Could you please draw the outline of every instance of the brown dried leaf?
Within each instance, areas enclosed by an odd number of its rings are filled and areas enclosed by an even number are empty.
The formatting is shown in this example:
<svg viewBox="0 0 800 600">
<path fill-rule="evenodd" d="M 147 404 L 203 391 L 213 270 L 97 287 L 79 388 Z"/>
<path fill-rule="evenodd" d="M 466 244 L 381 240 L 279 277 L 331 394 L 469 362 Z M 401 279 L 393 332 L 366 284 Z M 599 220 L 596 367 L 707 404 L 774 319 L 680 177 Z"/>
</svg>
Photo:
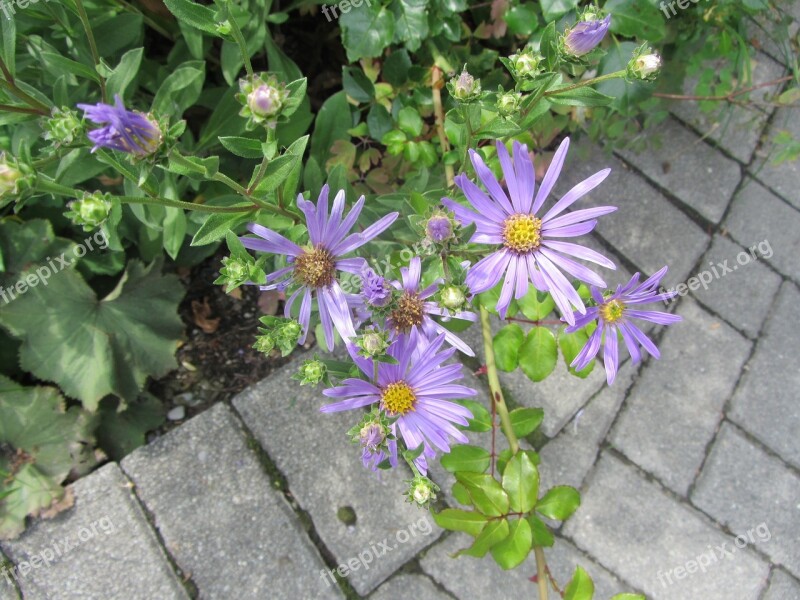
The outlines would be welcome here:
<svg viewBox="0 0 800 600">
<path fill-rule="evenodd" d="M 273 315 L 277 314 L 278 304 L 281 295 L 280 292 L 273 290 L 268 290 L 260 293 L 258 300 L 258 306 L 262 313 L 266 315 Z"/>
<path fill-rule="evenodd" d="M 197 326 L 201 328 L 203 332 L 208 334 L 213 333 L 218 329 L 220 322 L 220 318 L 210 318 L 212 310 L 208 303 L 208 299 L 204 298 L 202 303 L 195 300 L 191 303 L 194 321 Z"/>
<path fill-rule="evenodd" d="M 62 512 L 73 507 L 75 502 L 75 499 L 73 491 L 71 487 L 67 487 L 62 498 L 51 503 L 47 508 L 43 509 L 39 512 L 39 516 L 44 519 L 50 519 Z"/>
</svg>

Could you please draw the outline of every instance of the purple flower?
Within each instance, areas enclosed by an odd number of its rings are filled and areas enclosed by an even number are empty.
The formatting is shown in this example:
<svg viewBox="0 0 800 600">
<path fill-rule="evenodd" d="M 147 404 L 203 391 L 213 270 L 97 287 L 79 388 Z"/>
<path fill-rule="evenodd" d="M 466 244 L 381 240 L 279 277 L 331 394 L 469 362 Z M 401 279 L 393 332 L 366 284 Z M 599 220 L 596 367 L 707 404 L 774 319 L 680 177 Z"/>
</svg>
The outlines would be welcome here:
<svg viewBox="0 0 800 600">
<path fill-rule="evenodd" d="M 452 225 L 450 220 L 445 214 L 435 214 L 426 222 L 426 234 L 428 238 L 434 242 L 439 243 L 444 242 L 452 236 Z"/>
<path fill-rule="evenodd" d="M 593 287 L 591 291 L 597 306 L 588 308 L 585 315 L 579 316 L 565 332 L 570 333 L 582 328 L 593 321 L 597 321 L 598 325 L 585 346 L 570 365 L 579 371 L 585 368 L 596 356 L 603 341 L 603 359 L 609 385 L 613 383 L 619 366 L 618 339 L 618 331 L 620 333 L 634 364 L 638 364 L 641 359 L 640 346 L 656 359 L 661 356 L 653 341 L 630 320 L 639 319 L 662 325 L 669 325 L 682 321 L 682 317 L 665 312 L 639 310 L 640 305 L 671 299 L 677 292 L 658 293 L 661 280 L 668 270 L 666 266 L 643 283 L 639 284 L 640 273 L 636 273 L 627 284 L 618 286 L 614 294 L 604 297 L 598 289 Z"/>
<path fill-rule="evenodd" d="M 474 353 L 465 342 L 431 318 L 431 315 L 463 319 L 473 321 L 477 320 L 477 316 L 472 312 L 464 311 L 453 314 L 446 312 L 435 302 L 428 302 L 424 301 L 436 293 L 442 280 L 438 280 L 423 290 L 420 290 L 421 262 L 420 257 L 413 257 L 410 262 L 409 267 L 404 267 L 400 269 L 402 281 L 396 281 L 392 282 L 393 287 L 403 292 L 387 319 L 387 327 L 395 336 L 415 332 L 420 340 L 433 338 L 440 334 L 444 335 L 447 342 L 468 356 L 474 356 Z"/>
<path fill-rule="evenodd" d="M 377 274 L 372 268 L 367 268 L 361 273 L 362 283 L 362 289 L 361 293 L 366 303 L 372 306 L 381 307 L 387 304 L 391 299 L 391 290 L 385 279 Z"/>
<path fill-rule="evenodd" d="M 603 20 L 589 20 L 580 22 L 566 32 L 564 38 L 564 44 L 568 52 L 575 56 L 581 56 L 586 54 L 595 48 L 604 38 L 610 26 L 611 20 L 611 15 L 607 15 Z"/>
<path fill-rule="evenodd" d="M 603 280 L 591 270 L 568 256 L 573 256 L 612 269 L 616 268 L 612 261 L 591 249 L 561 240 L 586 234 L 594 229 L 597 217 L 616 211 L 616 207 L 606 206 L 563 213 L 570 206 L 601 183 L 610 174 L 610 168 L 600 171 L 575 186 L 541 216 L 537 216 L 553 188 L 564 164 L 569 144 L 567 137 L 558 148 L 534 199 L 535 185 L 534 168 L 526 146 L 515 141 L 513 149 L 514 165 L 503 143 L 497 141 L 497 150 L 510 198 L 478 154 L 470 150 L 473 167 L 490 195 L 485 193 L 463 173 L 455 180 L 477 212 L 472 212 L 446 197 L 443 202 L 464 225 L 475 223 L 477 228 L 470 242 L 503 246 L 471 267 L 466 279 L 471 292 L 477 294 L 493 288 L 506 275 L 496 308 L 504 318 L 512 297 L 521 298 L 526 295 L 530 280 L 536 289 L 550 293 L 559 309 L 571 325 L 574 320 L 572 305 L 583 315 L 586 310 L 580 297 L 562 271 L 582 281 L 605 288 Z"/>
<path fill-rule="evenodd" d="M 94 144 L 93 153 L 99 148 L 103 147 L 130 153 L 140 156 L 146 156 L 156 151 L 161 143 L 161 132 L 156 122 L 146 115 L 136 111 L 130 111 L 126 109 L 119 95 L 115 95 L 115 106 L 101 103 L 95 105 L 81 104 L 76 105 L 85 112 L 85 117 L 97 124 L 105 125 L 104 127 L 90 131 L 87 136 Z"/>
<path fill-rule="evenodd" d="M 442 334 L 430 343 L 419 342 L 415 332 L 408 336 L 400 336 L 388 350 L 388 354 L 397 360 L 399 364 L 378 363 L 377 380 L 373 380 L 373 361 L 360 356 L 351 344 L 347 346 L 351 356 L 368 380 L 352 378 L 344 380 L 340 386 L 324 390 L 323 394 L 329 397 L 346 399 L 322 407 L 321 412 L 328 413 L 356 409 L 377 403 L 388 417 L 394 419 L 394 429 L 403 439 L 407 448 L 415 449 L 424 444 L 423 453 L 414 461 L 423 474 L 427 473 L 427 459 L 435 457 L 437 449 L 445 453 L 450 451 L 449 437 L 465 444 L 469 440 L 454 424 L 465 426 L 473 415 L 468 409 L 449 400 L 474 396 L 478 393 L 470 388 L 453 383 L 463 377 L 459 363 L 440 366 L 455 353 L 453 348 L 439 352 L 446 338 Z M 391 464 L 396 465 L 396 450 L 389 444 Z"/>
<path fill-rule="evenodd" d="M 303 248 L 270 229 L 254 223 L 248 224 L 248 229 L 262 239 L 247 237 L 240 238 L 244 246 L 252 250 L 287 255 L 290 265 L 267 275 L 267 285 L 261 286 L 261 290 L 285 289 L 294 283 L 298 286 L 286 303 L 284 314 L 289 317 L 294 303 L 300 294 L 303 296 L 298 319 L 303 327 L 303 333 L 299 343 L 304 343 L 309 329 L 312 304 L 312 292 L 316 291 L 318 309 L 328 348 L 332 348 L 334 343 L 333 326 L 345 340 L 355 336 L 350 304 L 337 279 L 337 271 L 359 274 L 367 266 L 364 258 L 340 258 L 369 242 L 385 230 L 396 220 L 398 212 L 390 213 L 368 227 L 363 232 L 348 234 L 357 221 L 363 207 L 365 199 L 361 197 L 345 218 L 344 214 L 345 191 L 339 191 L 334 200 L 331 212 L 328 217 L 328 201 L 329 189 L 326 184 L 321 191 L 317 205 L 298 196 L 297 205 L 306 216 L 310 244 Z"/>
</svg>

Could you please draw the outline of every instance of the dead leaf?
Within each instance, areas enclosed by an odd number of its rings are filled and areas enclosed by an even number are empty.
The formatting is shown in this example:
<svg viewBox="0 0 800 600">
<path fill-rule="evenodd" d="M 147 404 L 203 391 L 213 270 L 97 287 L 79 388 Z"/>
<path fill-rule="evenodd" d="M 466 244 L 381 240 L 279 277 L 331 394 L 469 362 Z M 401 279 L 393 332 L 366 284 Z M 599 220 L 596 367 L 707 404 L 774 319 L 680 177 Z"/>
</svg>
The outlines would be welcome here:
<svg viewBox="0 0 800 600">
<path fill-rule="evenodd" d="M 259 296 L 258 301 L 258 306 L 262 313 L 266 315 L 274 315 L 277 313 L 278 305 L 280 298 L 280 293 L 274 290 L 269 290 L 267 291 L 262 291 Z"/>
<path fill-rule="evenodd" d="M 62 512 L 74 506 L 75 500 L 74 494 L 71 487 L 66 487 L 64 495 L 60 500 L 53 501 L 50 506 L 40 511 L 39 516 L 44 519 L 50 519 Z"/>
<path fill-rule="evenodd" d="M 236 287 L 238 288 L 235 288 L 229 292 L 229 296 L 230 296 L 237 300 L 241 300 L 242 298 L 242 292 L 241 288 Z"/>
<path fill-rule="evenodd" d="M 208 303 L 208 299 L 204 298 L 202 303 L 195 300 L 192 301 L 191 305 L 195 324 L 202 329 L 203 332 L 208 334 L 213 333 L 219 328 L 220 318 L 210 318 L 212 310 Z"/>
</svg>

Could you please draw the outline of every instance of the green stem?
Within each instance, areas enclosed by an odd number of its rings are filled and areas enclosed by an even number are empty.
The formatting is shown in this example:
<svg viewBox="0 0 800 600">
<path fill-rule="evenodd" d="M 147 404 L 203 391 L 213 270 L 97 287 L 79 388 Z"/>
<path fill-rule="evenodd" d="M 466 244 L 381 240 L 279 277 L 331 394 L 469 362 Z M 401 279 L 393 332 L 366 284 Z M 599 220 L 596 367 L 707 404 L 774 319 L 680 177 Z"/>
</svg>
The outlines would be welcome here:
<svg viewBox="0 0 800 600">
<path fill-rule="evenodd" d="M 0 79 L 0 87 L 4 88 L 10 93 L 40 112 L 43 115 L 49 115 L 50 111 L 48 107 L 16 86 L 16 83 L 11 83 L 3 79 Z"/>
<path fill-rule="evenodd" d="M 84 7 L 82 0 L 75 0 L 76 7 L 85 32 L 88 40 L 95 68 L 100 64 L 100 59 L 95 40 L 89 19 Z M 105 79 L 98 73 L 100 82 L 101 92 L 103 102 L 107 102 L 107 96 L 106 92 Z"/>
<path fill-rule="evenodd" d="M 4 104 L 0 104 L 0 111 L 4 111 L 8 112 L 17 113 L 39 115 L 43 116 L 43 112 L 39 109 L 22 107 Z M 44 115 L 49 114 L 45 112 Z"/>
<path fill-rule="evenodd" d="M 255 204 L 235 206 L 212 206 L 175 200 L 159 197 L 143 197 L 115 196 L 120 202 L 130 204 L 151 204 L 168 206 L 201 212 L 216 213 L 232 213 L 251 212 L 260 208 Z"/>
<path fill-rule="evenodd" d="M 626 75 L 626 70 L 624 69 L 609 74 L 583 81 L 574 84 L 566 87 L 546 91 L 543 95 L 546 97 L 549 96 L 554 96 L 569 91 L 608 80 L 623 77 Z"/>
<path fill-rule="evenodd" d="M 500 384 L 493 345 L 493 339 L 488 310 L 481 305 L 480 312 L 483 339 L 488 380 L 491 396 L 501 420 L 501 427 L 508 440 L 512 454 L 516 454 L 519 450 L 519 443 L 511 424 L 509 413 Z"/>
<path fill-rule="evenodd" d="M 41 174 L 37 174 L 37 178 L 35 184 L 35 189 L 38 191 L 60 196 L 66 196 L 76 198 L 80 197 L 79 191 L 69 187 L 61 185 L 50 179 L 45 177 Z"/>
<path fill-rule="evenodd" d="M 246 43 L 241 31 L 230 9 L 230 2 L 226 3 L 228 21 L 231 26 L 231 32 L 240 49 L 243 59 L 245 68 L 248 76 L 252 77 L 254 73 Z"/>
<path fill-rule="evenodd" d="M 537 546 L 534 550 L 537 568 L 537 579 L 539 594 L 539 600 L 548 600 L 548 587 L 547 583 L 548 581 L 547 569 L 543 549 Z"/>
</svg>

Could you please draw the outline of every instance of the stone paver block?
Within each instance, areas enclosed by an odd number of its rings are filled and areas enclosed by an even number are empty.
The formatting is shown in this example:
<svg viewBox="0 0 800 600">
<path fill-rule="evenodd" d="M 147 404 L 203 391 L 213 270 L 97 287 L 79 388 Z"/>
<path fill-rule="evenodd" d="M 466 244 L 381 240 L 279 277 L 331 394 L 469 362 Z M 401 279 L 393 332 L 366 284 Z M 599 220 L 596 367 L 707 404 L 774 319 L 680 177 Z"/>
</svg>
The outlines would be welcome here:
<svg viewBox="0 0 800 600">
<path fill-rule="evenodd" d="M 151 444 L 139 449 L 123 460 L 122 467 L 134 482 L 138 494 L 152 515 L 169 552 L 198 588 L 200 597 L 209 599 L 318 598 L 342 598 L 339 587 L 324 580 L 324 564 L 302 528 L 298 519 L 280 492 L 275 489 L 254 452 L 250 449 L 240 422 L 226 405 L 218 404 Z"/>
<path fill-rule="evenodd" d="M 638 371 L 629 360 L 622 364 L 614 384 L 601 390 L 552 441 L 548 442 L 540 452 L 541 459 L 540 474 L 542 490 L 556 485 L 569 485 L 580 489 L 584 479 L 596 460 L 601 445 L 624 400 L 625 395 Z M 598 363 L 594 369 L 602 371 L 602 364 Z"/>
<path fill-rule="evenodd" d="M 394 577 L 382 585 L 375 593 L 370 596 L 370 600 L 396 600 L 399 598 L 412 598 L 418 600 L 452 600 L 452 597 L 438 589 L 432 582 L 432 581 L 423 575 L 415 574 L 401 574 Z"/>
<path fill-rule="evenodd" d="M 741 178 L 740 166 L 734 161 L 711 149 L 704 141 L 673 118 L 668 118 L 649 139 L 651 144 L 645 149 L 627 150 L 620 152 L 624 159 L 646 174 L 648 178 L 656 182 L 698 213 L 713 223 L 720 222 Z"/>
<path fill-rule="evenodd" d="M 732 393 L 742 367 L 750 351 L 751 344 L 733 329 L 703 310 L 692 300 L 685 298 L 678 311 L 685 321 L 668 327 L 660 346 L 662 360 L 650 362 L 630 392 L 626 405 L 610 437 L 610 441 L 635 463 L 655 475 L 669 487 L 681 494 L 686 493 L 704 459 L 706 447 L 713 437 L 722 416 L 722 408 Z"/>
<path fill-rule="evenodd" d="M 13 582 L 13 576 L 8 569 L 13 569 L 13 564 L 9 561 L 0 552 L 0 600 L 19 600 L 19 596 Z"/>
<path fill-rule="evenodd" d="M 692 496 L 692 502 L 728 528 L 737 536 L 736 545 L 752 545 L 796 576 L 800 575 L 800 546 L 796 543 L 800 536 L 800 478 L 778 459 L 768 454 L 750 441 L 733 426 L 726 423 L 722 427 Z"/>
<path fill-rule="evenodd" d="M 776 136 L 783 132 L 788 132 L 795 140 L 800 139 L 800 121 L 798 117 L 796 108 L 782 108 L 777 110 L 767 131 L 765 145 L 757 150 L 755 159 L 749 171 L 765 185 L 799 209 L 800 206 L 800 161 L 787 161 L 780 164 L 775 164 L 776 153 L 778 146 L 774 143 Z"/>
<path fill-rule="evenodd" d="M 766 581 L 770 567 L 750 550 L 738 550 L 731 559 L 722 558 L 714 549 L 724 544 L 731 547 L 733 540 L 688 506 L 677 501 L 658 486 L 644 478 L 636 469 L 605 452 L 588 482 L 581 506 L 565 526 L 565 533 L 606 567 L 646 594 L 647 600 L 732 600 L 731 590 L 735 590 L 735 600 L 758 600 Z M 707 564 L 700 570 L 700 561 Z"/>
<path fill-rule="evenodd" d="M 698 259 L 707 249 L 709 238 L 703 230 L 683 212 L 677 208 L 642 177 L 634 173 L 616 158 L 609 156 L 596 146 L 583 144 L 568 156 L 568 163 L 563 172 L 559 189 L 564 191 L 603 168 L 610 167 L 612 172 L 604 183 L 572 206 L 577 210 L 603 205 L 617 206 L 619 211 L 599 218 L 596 232 L 613 247 L 648 276 L 668 264 L 671 269 L 662 283 L 669 285 L 685 280 Z"/>
<path fill-rule="evenodd" d="M 496 598 L 506 600 L 537 597 L 536 584 L 528 579 L 536 573 L 535 559 L 532 552 L 523 564 L 510 571 L 503 571 L 489 555 L 479 559 L 467 556 L 451 558 L 452 554 L 471 545 L 473 538 L 461 533 L 453 533 L 440 543 L 428 550 L 420 561 L 422 568 L 449 592 L 463 600 Z M 576 566 L 582 566 L 593 579 L 596 589 L 596 598 L 609 598 L 615 594 L 631 591 L 614 576 L 577 549 L 569 541 L 557 537 L 554 547 L 545 550 L 546 560 L 556 581 L 563 588 L 569 580 Z"/>
<path fill-rule="evenodd" d="M 760 14 L 754 16 L 752 20 L 747 20 L 746 25 L 747 34 L 746 39 L 756 42 L 753 44 L 777 61 L 791 67 L 796 58 L 792 49 L 787 42 L 782 45 L 778 45 L 777 38 L 779 34 L 779 25 L 773 20 L 765 17 Z M 791 23 L 788 29 L 791 36 L 797 35 L 798 27 L 797 23 Z M 793 0 L 788 0 L 788 5 L 794 5 Z"/>
<path fill-rule="evenodd" d="M 303 387 L 290 378 L 302 361 L 298 358 L 267 379 L 245 391 L 234 399 L 234 404 L 249 427 L 287 480 L 289 489 L 300 506 L 309 513 L 320 537 L 340 565 L 353 561 L 357 569 L 345 572 L 348 580 L 361 595 L 367 594 L 441 534 L 428 514 L 407 503 L 404 493 L 411 474 L 404 465 L 390 472 L 373 473 L 362 467 L 359 449 L 350 442 L 345 433 L 362 418 L 359 410 L 324 415 L 318 409 L 330 400 L 322 395 L 320 390 Z M 355 524 L 347 523 L 338 515 L 342 510 L 355 513 Z M 369 562 L 373 546 L 383 553 Z M 366 569 L 358 560 L 360 553 L 365 555 Z M 391 547 L 390 551 L 381 550 L 381 541 Z"/>
<path fill-rule="evenodd" d="M 773 575 L 769 588 L 763 600 L 797 600 L 800 596 L 800 583 L 781 571 L 775 571 Z"/>
<path fill-rule="evenodd" d="M 797 391 L 800 387 L 800 375 L 797 368 L 797 357 L 800 353 L 800 341 L 796 335 L 795 326 L 800 320 L 800 294 L 793 285 L 786 283 L 779 294 L 774 311 L 757 346 L 753 357 L 732 402 L 729 417 L 791 463 L 800 469 L 800 444 L 797 439 L 800 428 L 800 406 L 797 401 Z"/>
<path fill-rule="evenodd" d="M 796 281 L 800 281 L 800 262 L 796 259 L 800 251 L 800 212 L 788 205 L 757 182 L 749 178 L 739 193 L 734 199 L 730 212 L 725 222 L 725 226 L 735 240 L 747 249 L 759 244 L 772 249 L 773 255 L 768 260 L 770 265 L 783 274 L 792 278 Z"/>
<path fill-rule="evenodd" d="M 764 322 L 782 281 L 780 276 L 764 264 L 768 259 L 762 258 L 758 249 L 752 254 L 727 238 L 717 235 L 713 239 L 712 247 L 701 262 L 701 270 L 695 276 L 699 282 L 692 285 L 698 289 L 691 293 L 704 304 L 752 338 L 756 337 Z M 761 246 L 765 251 L 768 245 Z M 753 255 L 759 258 L 753 260 Z"/>
<path fill-rule="evenodd" d="M 732 156 L 745 164 L 749 164 L 771 110 L 768 106 L 765 110 L 753 106 L 744 107 L 720 102 L 716 108 L 709 112 L 703 112 L 698 103 L 690 101 L 675 101 L 670 108 L 671 112 L 690 125 L 705 137 L 715 142 Z M 751 85 L 756 86 L 778 78 L 785 74 L 785 67 L 762 52 L 757 52 L 751 61 L 752 81 Z M 779 90 L 779 86 L 757 89 L 749 95 L 752 101 L 763 101 L 768 94 L 772 94 Z M 697 84 L 697 77 L 687 77 L 684 86 L 683 94 L 694 95 Z M 720 59 L 720 63 L 708 65 L 715 69 L 721 67 L 725 59 Z"/>
<path fill-rule="evenodd" d="M 80 599 L 113 600 L 188 599 L 188 595 L 178 579 L 136 499 L 131 493 L 130 484 L 115 463 L 111 463 L 75 483 L 72 487 L 75 499 L 74 507 L 61 513 L 51 520 L 34 521 L 18 540 L 3 543 L 3 550 L 16 566 L 19 586 L 26 599 L 69 600 Z"/>
</svg>

